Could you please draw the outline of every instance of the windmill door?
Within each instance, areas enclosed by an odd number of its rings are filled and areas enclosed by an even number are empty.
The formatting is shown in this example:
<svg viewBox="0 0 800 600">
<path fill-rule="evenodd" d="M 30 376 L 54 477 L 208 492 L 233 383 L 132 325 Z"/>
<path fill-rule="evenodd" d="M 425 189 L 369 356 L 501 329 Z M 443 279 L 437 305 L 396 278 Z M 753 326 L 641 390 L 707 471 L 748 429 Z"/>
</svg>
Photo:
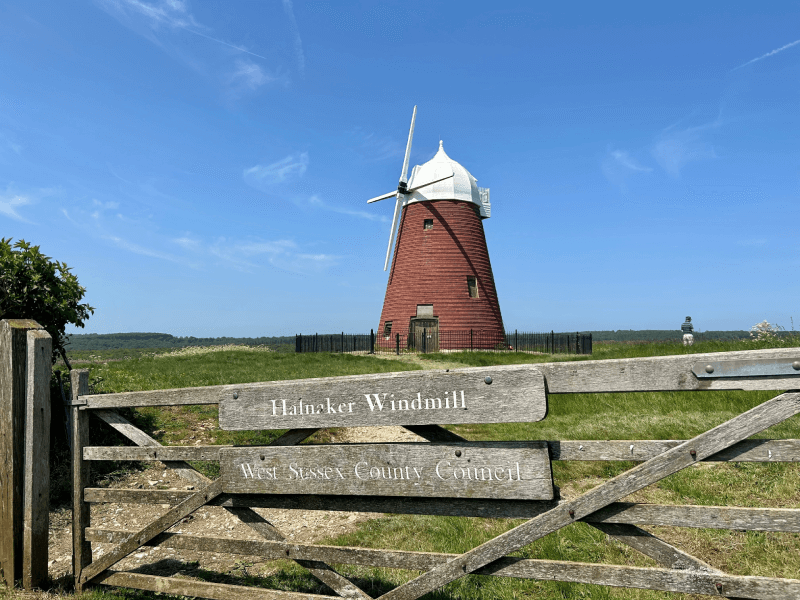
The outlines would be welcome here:
<svg viewBox="0 0 800 600">
<path fill-rule="evenodd" d="M 416 351 L 425 353 L 432 352 L 438 352 L 439 348 L 439 323 L 438 318 L 434 317 L 428 318 L 417 318 L 411 319 L 409 335 L 409 340 L 413 347 Z"/>
</svg>

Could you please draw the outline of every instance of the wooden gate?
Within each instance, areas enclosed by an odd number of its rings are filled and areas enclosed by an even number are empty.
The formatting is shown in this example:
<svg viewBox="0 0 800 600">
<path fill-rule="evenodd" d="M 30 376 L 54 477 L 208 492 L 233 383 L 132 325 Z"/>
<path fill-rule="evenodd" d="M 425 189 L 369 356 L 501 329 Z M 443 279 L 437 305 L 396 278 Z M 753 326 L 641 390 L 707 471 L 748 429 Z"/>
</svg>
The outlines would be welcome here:
<svg viewBox="0 0 800 600">
<path fill-rule="evenodd" d="M 545 419 L 548 395 L 647 391 L 784 390 L 798 387 L 800 348 L 613 360 L 526 365 L 345 377 L 101 395 L 87 395 L 87 372 L 73 371 L 74 456 L 75 460 L 74 573 L 78 590 L 89 584 L 112 585 L 223 600 L 236 598 L 336 598 L 111 570 L 122 558 L 144 545 L 294 559 L 343 598 L 371 598 L 329 564 L 354 564 L 424 571 L 421 575 L 379 597 L 385 600 L 412 600 L 468 574 L 553 580 L 762 600 L 800 599 L 800 579 L 728 575 L 638 527 L 642 524 L 800 533 L 800 509 L 779 509 L 639 504 L 619 500 L 701 461 L 800 462 L 800 440 L 750 440 L 746 439 L 800 412 L 800 391 L 786 392 L 690 440 L 469 442 L 442 427 L 441 423 L 491 423 Z M 461 555 L 325 546 L 287 542 L 276 528 L 252 509 L 259 507 L 528 519 L 523 524 Z M 222 429 L 288 429 L 269 447 L 164 447 L 110 409 L 121 407 L 182 405 L 219 404 Z M 509 554 L 576 521 L 583 521 L 662 564 L 658 568 L 522 559 Z M 87 489 L 89 460 L 161 460 L 199 488 L 195 491 Z M 553 498 L 550 460 L 622 460 L 641 463 L 571 500 Z M 400 424 L 429 441 L 425 444 L 370 444 L 295 446 L 321 427 Z M 164 532 L 205 504 L 221 506 L 259 533 L 264 541 L 223 539 Z M 97 502 L 166 504 L 172 507 L 141 530 L 117 531 L 88 526 L 88 505 Z M 89 447 L 88 418 L 93 413 L 140 447 Z M 211 482 L 183 460 L 220 460 L 222 476 Z M 92 560 L 90 542 L 116 543 L 116 547 Z M 311 480 L 298 476 L 303 465 L 317 465 L 319 476 Z"/>
</svg>

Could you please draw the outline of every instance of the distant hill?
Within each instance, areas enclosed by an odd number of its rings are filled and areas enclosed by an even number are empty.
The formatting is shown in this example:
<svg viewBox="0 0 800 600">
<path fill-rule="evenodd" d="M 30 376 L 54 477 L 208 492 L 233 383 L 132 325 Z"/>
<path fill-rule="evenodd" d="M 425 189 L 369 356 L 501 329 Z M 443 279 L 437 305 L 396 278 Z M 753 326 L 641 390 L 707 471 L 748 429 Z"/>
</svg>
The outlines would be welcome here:
<svg viewBox="0 0 800 600">
<path fill-rule="evenodd" d="M 178 348 L 194 346 L 210 346 L 227 344 L 281 346 L 290 345 L 294 348 L 295 336 L 285 336 L 246 338 L 225 337 L 209 338 L 181 337 L 160 333 L 113 333 L 111 334 L 71 334 L 68 351 L 104 350 L 111 349 Z M 682 339 L 682 332 L 678 330 L 601 330 L 580 333 L 591 333 L 594 341 L 678 341 Z M 749 331 L 740 330 L 736 331 L 717 331 L 695 332 L 696 340 L 728 340 L 749 338 Z"/>
<path fill-rule="evenodd" d="M 246 338 L 223 337 L 213 338 L 179 337 L 161 333 L 115 333 L 111 334 L 73 334 L 69 336 L 70 343 L 67 347 L 67 351 L 74 351 L 139 348 L 180 348 L 194 346 L 208 346 L 232 344 L 247 345 L 263 345 L 272 346 L 288 344 L 294 346 L 295 340 L 294 336 Z"/>
<path fill-rule="evenodd" d="M 581 333 L 591 333 L 593 341 L 668 341 L 672 340 L 677 341 L 682 340 L 683 333 L 678 329 L 674 330 L 610 330 L 583 332 Z M 750 331 L 736 330 L 734 331 L 714 331 L 694 332 L 695 339 L 700 340 L 725 340 L 746 339 L 750 339 Z"/>
</svg>

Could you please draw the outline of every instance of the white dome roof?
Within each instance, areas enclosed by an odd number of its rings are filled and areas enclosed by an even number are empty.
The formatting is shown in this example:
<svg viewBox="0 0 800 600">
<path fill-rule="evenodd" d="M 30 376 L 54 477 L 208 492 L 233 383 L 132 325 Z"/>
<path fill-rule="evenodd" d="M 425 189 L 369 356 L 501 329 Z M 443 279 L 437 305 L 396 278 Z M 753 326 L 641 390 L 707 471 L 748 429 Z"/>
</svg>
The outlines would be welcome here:
<svg viewBox="0 0 800 600">
<path fill-rule="evenodd" d="M 452 173 L 453 177 L 425 186 L 406 197 L 405 204 L 416 202 L 439 200 L 455 200 L 471 202 L 478 206 L 482 217 L 486 218 L 490 217 L 489 190 L 477 187 L 477 180 L 460 164 L 449 157 L 443 149 L 441 140 L 439 150 L 431 160 L 422 165 L 418 165 L 413 168 L 407 188 L 412 189 L 425 183 L 446 177 Z"/>
</svg>

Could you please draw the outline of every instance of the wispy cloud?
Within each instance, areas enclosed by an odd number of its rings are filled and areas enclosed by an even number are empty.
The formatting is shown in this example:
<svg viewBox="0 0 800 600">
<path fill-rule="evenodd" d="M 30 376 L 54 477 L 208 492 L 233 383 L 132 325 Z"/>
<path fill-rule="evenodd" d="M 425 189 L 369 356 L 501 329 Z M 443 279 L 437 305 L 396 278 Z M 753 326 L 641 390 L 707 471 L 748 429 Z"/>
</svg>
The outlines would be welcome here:
<svg viewBox="0 0 800 600">
<path fill-rule="evenodd" d="M 800 39 L 775 49 L 762 55 L 733 68 L 730 72 L 732 72 L 747 66 L 764 59 L 775 55 L 796 45 L 800 44 Z"/>
<path fill-rule="evenodd" d="M 198 22 L 190 10 L 187 2 L 183 0 L 152 0 L 148 2 L 141 0 L 96 0 L 99 6 L 126 26 L 139 33 L 163 49 L 172 50 L 172 54 L 189 64 L 198 71 L 205 71 L 203 61 L 195 57 L 193 52 L 184 47 L 177 51 L 178 41 L 168 35 L 178 30 L 190 33 L 237 52 L 264 60 L 269 59 L 239 44 L 233 43 L 212 35 L 212 29 Z M 265 74 L 263 68 L 249 61 L 244 61 L 241 56 L 230 70 L 230 63 L 222 69 L 230 71 L 222 80 L 244 89 L 254 90 L 279 78 Z M 296 30 L 296 25 L 292 18 L 291 27 Z"/>
<path fill-rule="evenodd" d="M 721 126 L 722 121 L 718 118 L 711 122 L 692 127 L 678 128 L 675 124 L 663 130 L 651 148 L 651 153 L 658 163 L 666 172 L 674 177 L 679 177 L 683 167 L 692 162 L 717 158 L 716 152 L 712 144 L 706 139 L 705 134 Z"/>
<path fill-rule="evenodd" d="M 29 197 L 8 193 L 5 195 L 0 196 L 0 214 L 22 222 L 31 224 L 32 222 L 21 215 L 17 210 L 19 208 L 34 203 Z"/>
<path fill-rule="evenodd" d="M 625 190 L 627 181 L 632 177 L 636 175 L 652 172 L 652 168 L 643 165 L 638 161 L 627 151 L 616 149 L 608 149 L 603 159 L 601 164 L 603 172 L 607 180 Z"/>
<path fill-rule="evenodd" d="M 388 222 L 388 220 L 385 216 L 371 212 L 353 209 L 343 206 L 339 206 L 335 204 L 331 204 L 324 201 L 316 195 L 311 195 L 308 200 L 308 204 L 311 206 L 338 213 L 379 222 Z"/>
<path fill-rule="evenodd" d="M 262 85 L 274 81 L 276 78 L 265 73 L 259 65 L 251 61 L 243 60 L 240 59 L 236 61 L 235 69 L 231 74 L 229 80 L 234 85 L 251 90 L 255 90 Z"/>
<path fill-rule="evenodd" d="M 197 265 L 186 260 L 181 257 L 171 254 L 152 249 L 124 239 L 116 235 L 105 234 L 101 238 L 109 241 L 121 249 L 144 256 L 155 258 L 189 266 L 196 268 Z"/>
<path fill-rule="evenodd" d="M 284 11 L 289 19 L 292 32 L 294 39 L 295 58 L 297 62 L 298 70 L 301 76 L 304 74 L 305 65 L 305 61 L 302 42 L 293 9 L 293 4 L 292 0 L 283 0 Z"/>
<path fill-rule="evenodd" d="M 245 182 L 252 186 L 262 190 L 295 179 L 301 178 L 307 170 L 309 163 L 309 156 L 307 152 L 302 152 L 290 155 L 276 162 L 266 165 L 256 165 L 244 170 L 243 175 Z"/>
</svg>

